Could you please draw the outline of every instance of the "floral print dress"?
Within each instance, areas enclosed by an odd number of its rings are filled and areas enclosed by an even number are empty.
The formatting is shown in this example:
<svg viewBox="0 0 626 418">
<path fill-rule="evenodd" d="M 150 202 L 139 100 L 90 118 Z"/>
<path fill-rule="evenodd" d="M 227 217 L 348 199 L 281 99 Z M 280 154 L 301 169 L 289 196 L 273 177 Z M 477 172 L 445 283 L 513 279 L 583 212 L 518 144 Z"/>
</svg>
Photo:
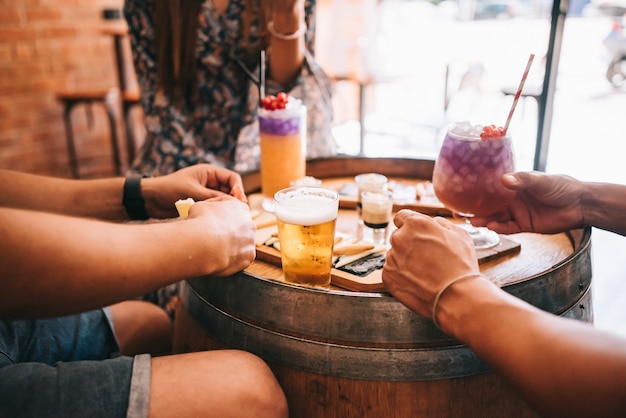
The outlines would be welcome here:
<svg viewBox="0 0 626 418">
<path fill-rule="evenodd" d="M 197 86 L 190 100 L 192 109 L 171 102 L 157 87 L 157 53 L 153 21 L 155 0 L 125 0 L 124 12 L 129 28 L 134 64 L 140 88 L 146 126 L 146 138 L 130 171 L 147 176 L 163 175 L 197 163 L 209 163 L 243 172 L 258 169 L 260 156 L 258 124 L 256 114 L 259 102 L 259 64 L 265 37 L 260 35 L 258 17 L 251 20 L 248 41 L 241 35 L 244 18 L 245 0 L 230 0 L 226 10 L 219 14 L 211 0 L 204 0 L 200 11 L 197 46 Z M 329 78 L 313 60 L 315 22 L 314 18 L 315 6 L 314 0 L 306 0 L 306 22 L 308 27 L 305 37 L 307 53 L 300 75 L 292 86 L 282 86 L 267 80 L 266 91 L 268 95 L 284 91 L 304 101 L 308 111 L 307 158 L 316 158 L 335 155 L 337 150 L 331 131 L 332 119 L 331 86 Z"/>
</svg>

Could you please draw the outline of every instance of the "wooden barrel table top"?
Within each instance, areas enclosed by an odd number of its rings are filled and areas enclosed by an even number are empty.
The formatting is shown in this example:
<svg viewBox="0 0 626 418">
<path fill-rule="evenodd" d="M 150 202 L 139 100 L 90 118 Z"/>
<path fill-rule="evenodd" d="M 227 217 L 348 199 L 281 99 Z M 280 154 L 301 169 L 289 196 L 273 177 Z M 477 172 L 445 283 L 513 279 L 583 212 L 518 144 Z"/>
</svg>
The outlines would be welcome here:
<svg viewBox="0 0 626 418">
<path fill-rule="evenodd" d="M 512 240 L 521 244 L 521 252 L 496 258 L 481 265 L 481 272 L 489 279 L 531 303 L 557 314 L 563 312 L 547 306 L 542 306 L 542 302 L 533 298 L 533 294 L 521 295 L 515 285 L 532 280 L 534 276 L 539 275 L 549 270 L 558 269 L 560 263 L 567 262 L 568 258 L 574 255 L 577 246 L 590 244 L 590 230 L 575 230 L 564 233 L 547 235 L 543 234 L 525 233 L 513 234 L 509 236 Z M 321 179 L 323 186 L 338 190 L 344 185 L 354 181 L 354 175 L 370 172 L 382 173 L 390 179 L 402 182 L 413 181 L 430 181 L 435 161 L 425 160 L 389 158 L 357 158 L 351 157 L 309 161 L 307 167 L 307 175 Z M 338 218 L 337 230 L 354 236 L 357 225 L 357 215 L 349 201 L 341 205 Z M 282 272 L 279 266 L 256 260 L 245 272 L 263 278 L 283 281 Z M 244 186 L 249 196 L 251 209 L 260 209 L 260 175 L 256 172 L 243 177 Z M 448 209 L 440 209 L 436 206 L 429 206 L 425 212 L 435 216 L 450 216 Z M 419 205 L 403 204 L 394 204 L 394 211 L 405 208 L 419 210 Z"/>
<path fill-rule="evenodd" d="M 187 280 L 182 287 L 181 302 L 177 308 L 174 343 L 176 352 L 232 347 L 254 352 L 270 364 L 285 391 L 294 417 L 342 417 L 384 416 L 368 413 L 385 410 L 385 403 L 394 403 L 397 417 L 436 416 L 496 416 L 535 416 L 532 412 L 473 352 L 436 328 L 429 319 L 411 312 L 386 292 L 356 292 L 335 287 L 328 290 L 292 285 L 283 281 L 280 266 L 257 260 L 244 271 L 227 278 L 203 277 Z M 591 322 L 591 229 L 581 229 L 550 235 L 528 233 L 514 234 L 508 237 L 521 245 L 519 252 L 497 257 L 480 265 L 482 273 L 510 293 L 550 313 Z M 323 185 L 337 189 L 352 181 L 357 174 L 374 172 L 405 181 L 430 181 L 434 161 L 412 159 L 339 157 L 307 162 L 307 174 L 323 180 Z M 356 214 L 349 204 L 340 209 L 337 230 L 349 233 L 356 227 Z M 259 172 L 242 176 L 252 206 L 256 206 L 260 185 Z M 431 215 L 449 215 L 445 208 L 429 207 Z M 484 401 L 462 399 L 465 393 L 480 397 Z M 325 389 L 313 396 L 310 391 L 319 390 L 321 384 Z"/>
</svg>

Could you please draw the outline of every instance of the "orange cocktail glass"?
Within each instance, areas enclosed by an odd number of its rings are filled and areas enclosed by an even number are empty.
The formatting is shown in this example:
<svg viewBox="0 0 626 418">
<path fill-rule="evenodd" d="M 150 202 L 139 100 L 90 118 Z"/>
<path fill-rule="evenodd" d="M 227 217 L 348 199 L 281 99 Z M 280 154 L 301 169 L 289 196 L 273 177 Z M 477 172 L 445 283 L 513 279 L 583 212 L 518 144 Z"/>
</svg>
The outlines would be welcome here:
<svg viewBox="0 0 626 418">
<path fill-rule="evenodd" d="M 306 173 L 306 141 L 307 125 L 306 108 L 300 100 L 289 97 L 285 107 L 281 109 L 259 109 L 260 144 L 261 150 L 261 190 L 266 202 L 271 202 L 275 193 L 282 189 L 289 187 L 291 182 L 304 177 Z"/>
</svg>

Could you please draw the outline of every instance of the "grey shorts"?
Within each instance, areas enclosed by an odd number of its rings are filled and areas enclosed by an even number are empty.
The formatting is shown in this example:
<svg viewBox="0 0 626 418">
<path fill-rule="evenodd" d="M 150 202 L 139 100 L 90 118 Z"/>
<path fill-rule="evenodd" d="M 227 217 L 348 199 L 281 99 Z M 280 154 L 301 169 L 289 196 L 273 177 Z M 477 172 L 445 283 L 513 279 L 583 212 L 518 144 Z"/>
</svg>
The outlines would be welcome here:
<svg viewBox="0 0 626 418">
<path fill-rule="evenodd" d="M 118 344 L 114 334 L 109 310 L 105 308 L 78 315 L 38 320 L 0 321 L 0 417 L 146 417 L 149 397 L 151 357 L 147 354 L 134 357 L 120 356 Z"/>
</svg>

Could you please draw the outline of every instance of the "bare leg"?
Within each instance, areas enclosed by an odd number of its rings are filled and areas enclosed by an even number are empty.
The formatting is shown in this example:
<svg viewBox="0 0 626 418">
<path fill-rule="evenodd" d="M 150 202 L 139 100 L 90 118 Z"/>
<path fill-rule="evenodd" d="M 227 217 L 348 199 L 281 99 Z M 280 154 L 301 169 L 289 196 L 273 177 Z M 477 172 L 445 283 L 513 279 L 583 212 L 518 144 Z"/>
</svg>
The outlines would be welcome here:
<svg viewBox="0 0 626 418">
<path fill-rule="evenodd" d="M 111 306 L 111 310 L 116 336 L 118 340 L 122 354 L 132 356 L 137 354 L 146 353 L 157 356 L 171 353 L 172 345 L 172 322 L 163 309 L 149 302 L 133 300 L 118 303 Z"/>
<path fill-rule="evenodd" d="M 190 417 L 194 418 L 207 416 L 225 418 L 265 417 L 288 418 L 288 409 L 286 399 L 283 392 L 270 369 L 259 357 L 243 351 L 231 350 L 217 350 L 152 358 L 149 417 L 154 418 L 175 416 L 179 418 Z"/>
</svg>

